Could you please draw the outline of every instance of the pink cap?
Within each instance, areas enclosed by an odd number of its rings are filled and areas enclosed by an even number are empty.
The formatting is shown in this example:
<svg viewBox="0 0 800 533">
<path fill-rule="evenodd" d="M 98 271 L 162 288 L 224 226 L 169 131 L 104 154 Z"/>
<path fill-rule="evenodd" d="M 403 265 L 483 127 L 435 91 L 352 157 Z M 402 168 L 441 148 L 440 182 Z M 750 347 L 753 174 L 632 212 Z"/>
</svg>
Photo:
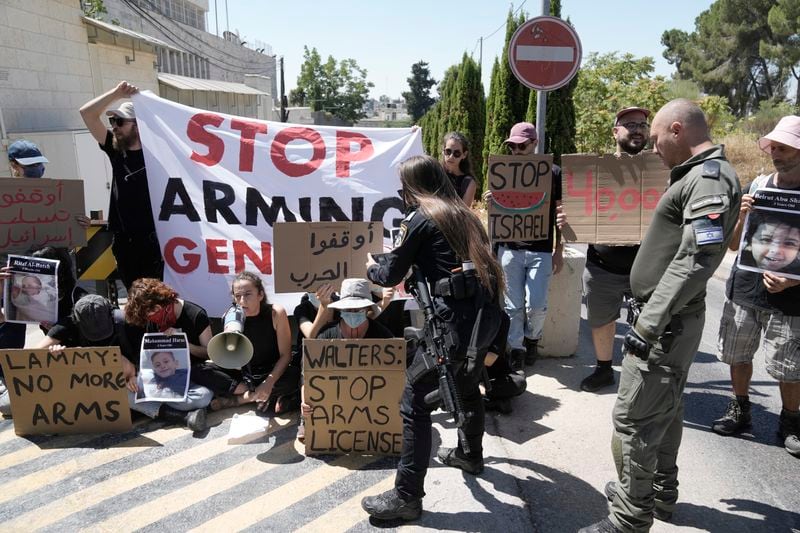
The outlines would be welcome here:
<svg viewBox="0 0 800 533">
<path fill-rule="evenodd" d="M 533 124 L 526 122 L 522 122 L 514 125 L 511 129 L 509 138 L 504 141 L 504 143 L 516 143 L 520 144 L 532 140 L 537 140 L 537 134 L 535 126 Z"/>
<path fill-rule="evenodd" d="M 758 147 L 767 153 L 769 145 L 773 142 L 781 143 L 792 148 L 800 150 L 800 117 L 793 115 L 782 117 L 772 131 L 758 140 Z"/>
<path fill-rule="evenodd" d="M 620 121 L 620 118 L 626 114 L 633 112 L 640 112 L 644 114 L 645 118 L 649 117 L 652 112 L 648 109 L 640 107 L 627 107 L 618 111 L 615 118 L 615 125 L 618 125 Z"/>
</svg>

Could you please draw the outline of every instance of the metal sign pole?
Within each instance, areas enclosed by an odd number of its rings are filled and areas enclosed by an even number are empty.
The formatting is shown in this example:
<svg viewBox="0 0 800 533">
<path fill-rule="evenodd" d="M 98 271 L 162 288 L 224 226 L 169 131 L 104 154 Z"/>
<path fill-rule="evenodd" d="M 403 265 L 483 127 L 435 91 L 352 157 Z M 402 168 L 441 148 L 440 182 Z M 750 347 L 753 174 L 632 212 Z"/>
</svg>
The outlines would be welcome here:
<svg viewBox="0 0 800 533">
<path fill-rule="evenodd" d="M 536 150 L 536 154 L 545 154 L 545 138 L 546 132 L 545 130 L 547 102 L 547 91 L 537 90 L 537 97 L 536 124 L 537 136 L 539 140 Z M 542 0 L 541 14 L 544 16 L 550 16 L 550 0 Z"/>
</svg>

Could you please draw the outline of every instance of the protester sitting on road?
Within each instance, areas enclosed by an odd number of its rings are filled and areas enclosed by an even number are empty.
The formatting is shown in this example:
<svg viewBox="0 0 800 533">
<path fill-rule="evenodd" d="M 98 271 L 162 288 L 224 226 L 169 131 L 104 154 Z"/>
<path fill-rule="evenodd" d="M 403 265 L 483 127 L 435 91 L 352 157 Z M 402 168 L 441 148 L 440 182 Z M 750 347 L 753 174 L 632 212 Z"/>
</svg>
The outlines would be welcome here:
<svg viewBox="0 0 800 533">
<path fill-rule="evenodd" d="M 277 415 L 297 408 L 299 403 L 300 367 L 291 364 L 291 335 L 288 317 L 282 305 L 268 303 L 262 280 L 256 273 L 242 270 L 234 279 L 232 286 L 233 301 L 244 309 L 245 317 L 243 333 L 253 345 L 252 360 L 243 367 L 235 370 L 223 368 L 212 362 L 202 363 L 193 370 L 192 377 L 194 381 L 211 389 L 217 397 L 211 402 L 211 410 L 218 410 L 256 401 L 260 410 L 265 411 L 274 401 L 274 410 Z"/>
<path fill-rule="evenodd" d="M 450 180 L 459 196 L 469 208 L 473 205 L 477 188 L 477 184 L 473 174 L 467 139 L 464 135 L 458 132 L 449 132 L 443 136 L 442 157 L 442 163 Z"/>
<path fill-rule="evenodd" d="M 340 319 L 330 325 L 317 335 L 317 339 L 373 339 L 392 338 L 393 336 L 389 330 L 368 316 L 369 312 L 378 313 L 378 306 L 372 300 L 370 290 L 370 283 L 365 279 L 352 278 L 343 280 L 339 300 L 327 304 L 328 309 L 339 311 Z M 310 416 L 313 411 L 313 406 L 305 402 L 304 389 L 302 389 L 302 415 L 299 422 L 297 438 L 302 441 L 305 435 L 304 417 Z"/>
<path fill-rule="evenodd" d="M 135 403 L 135 399 L 138 388 L 136 376 L 139 363 L 139 349 L 144 330 L 125 321 L 124 313 L 113 306 L 107 299 L 98 295 L 90 294 L 81 298 L 75 305 L 70 319 L 54 326 L 35 348 L 48 348 L 53 352 L 61 351 L 66 347 L 118 346 L 123 356 L 121 360 L 129 394 L 130 408 L 151 418 L 156 418 L 183 425 L 194 431 L 203 431 L 206 427 L 205 407 L 210 403 L 213 393 L 208 389 L 190 383 L 187 400 L 180 402 L 161 403 L 156 401 Z"/>
<path fill-rule="evenodd" d="M 207 346 L 212 337 L 210 324 L 206 311 L 196 304 L 178 297 L 178 293 L 160 280 L 152 278 L 141 278 L 133 282 L 128 292 L 128 299 L 125 309 L 125 317 L 127 321 L 150 332 L 156 331 L 168 334 L 177 333 L 186 333 L 193 365 L 207 360 Z"/>
</svg>

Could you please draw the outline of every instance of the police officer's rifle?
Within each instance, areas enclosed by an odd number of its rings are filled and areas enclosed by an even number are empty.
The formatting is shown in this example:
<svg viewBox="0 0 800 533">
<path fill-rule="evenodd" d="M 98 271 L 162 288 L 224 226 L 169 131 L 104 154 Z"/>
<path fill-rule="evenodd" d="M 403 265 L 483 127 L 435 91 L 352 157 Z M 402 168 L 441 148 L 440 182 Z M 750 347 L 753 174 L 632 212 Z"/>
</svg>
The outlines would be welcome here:
<svg viewBox="0 0 800 533">
<path fill-rule="evenodd" d="M 412 385 L 432 371 L 436 371 L 438 375 L 438 388 L 426 395 L 425 402 L 429 405 L 434 405 L 441 401 L 444 409 L 452 415 L 457 427 L 462 427 L 466 417 L 454 376 L 455 362 L 450 359 L 459 342 L 457 334 L 440 318 L 436 315 L 427 282 L 422 274 L 416 266 L 412 266 L 412 272 L 405 284 L 406 291 L 413 295 L 424 315 L 425 323 L 417 342 L 420 349 L 407 371 L 408 380 Z M 463 452 L 470 453 L 469 445 L 459 432 Z"/>
</svg>

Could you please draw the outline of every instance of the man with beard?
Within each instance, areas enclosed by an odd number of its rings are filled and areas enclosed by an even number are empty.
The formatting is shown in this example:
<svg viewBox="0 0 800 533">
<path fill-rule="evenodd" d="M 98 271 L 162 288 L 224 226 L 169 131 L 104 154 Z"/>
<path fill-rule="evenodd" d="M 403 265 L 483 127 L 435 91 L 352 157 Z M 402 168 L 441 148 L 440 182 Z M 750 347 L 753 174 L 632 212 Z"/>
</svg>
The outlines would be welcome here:
<svg viewBox="0 0 800 533">
<path fill-rule="evenodd" d="M 625 296 L 630 296 L 630 273 L 633 262 L 639 249 L 639 245 L 627 246 L 588 245 L 587 262 L 583 277 L 586 299 L 588 321 L 591 331 L 597 362 L 594 372 L 585 378 L 580 385 L 582 390 L 592 392 L 614 384 L 614 376 L 612 366 L 612 356 L 616 327 L 616 321 L 620 315 L 620 308 Z M 649 125 L 647 121 L 651 111 L 640 107 L 627 107 L 617 112 L 612 133 L 616 143 L 616 154 L 618 158 L 624 152 L 630 155 L 635 155 L 642 151 L 647 143 L 649 132 Z"/>
<path fill-rule="evenodd" d="M 718 434 L 728 436 L 740 433 L 751 425 L 751 410 L 749 390 L 753 370 L 752 361 L 762 339 L 767 372 L 778 381 L 782 404 L 778 432 L 787 452 L 800 458 L 800 280 L 788 278 L 775 272 L 796 256 L 796 228 L 782 227 L 791 250 L 782 255 L 777 251 L 782 219 L 761 224 L 761 247 L 766 249 L 772 260 L 763 273 L 743 270 L 734 265 L 727 283 L 726 300 L 719 332 L 718 358 L 730 366 L 733 394 L 723 417 L 713 422 L 712 430 Z M 759 147 L 771 156 L 776 173 L 758 176 L 751 184 L 747 194 L 743 195 L 739 217 L 729 249 L 737 250 L 747 213 L 751 213 L 748 225 L 753 226 L 756 213 L 762 218 L 770 212 L 754 211 L 754 193 L 761 188 L 800 191 L 800 116 L 786 116 L 781 119 L 773 130 L 758 141 Z M 753 256 L 759 256 L 753 243 Z"/>
<path fill-rule="evenodd" d="M 79 111 L 87 127 L 109 158 L 113 172 L 108 221 L 110 230 L 113 234 L 112 251 L 117 264 L 117 271 L 127 289 L 135 279 L 150 278 L 162 279 L 164 264 L 156 234 L 149 194 L 145 163 L 133 103 L 125 102 L 115 109 L 107 109 L 120 99 L 127 98 L 138 92 L 138 88 L 123 80 L 113 89 L 83 105 Z M 109 118 L 111 130 L 107 129 L 101 120 L 104 112 Z"/>
<path fill-rule="evenodd" d="M 736 173 L 726 159 L 723 146 L 712 143 L 703 110 L 687 99 L 675 99 L 663 106 L 653 118 L 650 136 L 654 148 L 670 171 L 669 186 L 659 201 L 631 270 L 631 290 L 640 311 L 624 339 L 624 353 L 618 395 L 613 411 L 612 450 L 619 480 L 606 485 L 605 494 L 612 503 L 609 517 L 578 531 L 584 533 L 644 532 L 650 530 L 654 519 L 670 520 L 678 499 L 677 458 L 683 430 L 683 394 L 690 368 L 699 347 L 704 326 L 706 285 L 724 257 L 738 219 L 741 190 Z"/>
</svg>

